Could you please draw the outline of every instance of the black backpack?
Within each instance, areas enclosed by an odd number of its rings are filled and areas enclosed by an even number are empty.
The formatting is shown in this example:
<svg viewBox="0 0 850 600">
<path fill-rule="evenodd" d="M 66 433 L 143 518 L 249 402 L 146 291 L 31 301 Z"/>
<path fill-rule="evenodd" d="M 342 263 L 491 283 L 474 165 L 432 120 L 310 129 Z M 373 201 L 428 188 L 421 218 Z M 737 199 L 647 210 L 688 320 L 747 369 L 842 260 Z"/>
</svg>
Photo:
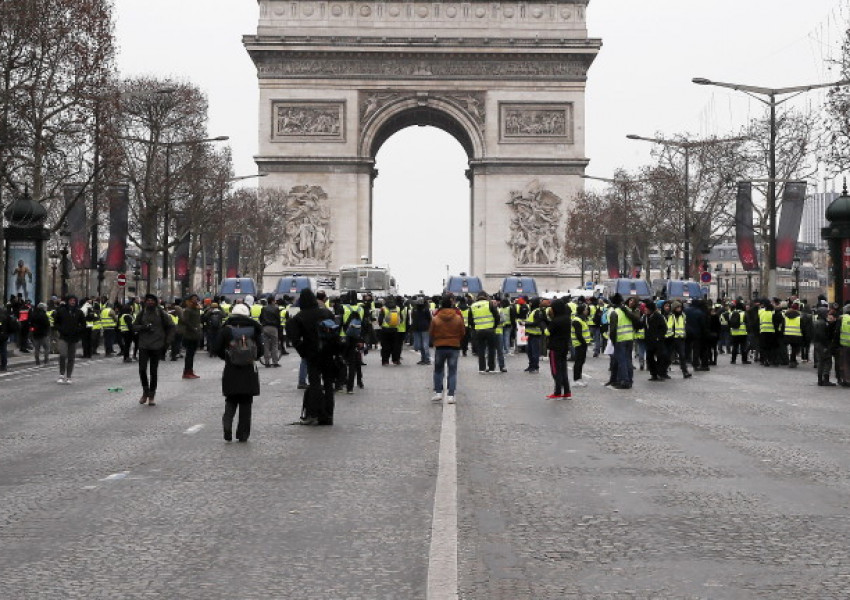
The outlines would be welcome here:
<svg viewBox="0 0 850 600">
<path fill-rule="evenodd" d="M 253 338 L 255 330 L 251 327 L 236 327 L 230 326 L 232 337 L 226 352 L 230 362 L 235 366 L 246 366 L 253 365 L 257 355 L 257 347 Z"/>
<path fill-rule="evenodd" d="M 737 311 L 732 312 L 731 316 L 729 320 L 729 325 L 730 329 L 736 329 L 740 327 L 741 323 L 741 312 Z"/>
<path fill-rule="evenodd" d="M 222 312 L 217 310 L 211 313 L 208 320 L 208 327 L 212 329 L 219 329 L 222 325 L 223 321 Z"/>
</svg>

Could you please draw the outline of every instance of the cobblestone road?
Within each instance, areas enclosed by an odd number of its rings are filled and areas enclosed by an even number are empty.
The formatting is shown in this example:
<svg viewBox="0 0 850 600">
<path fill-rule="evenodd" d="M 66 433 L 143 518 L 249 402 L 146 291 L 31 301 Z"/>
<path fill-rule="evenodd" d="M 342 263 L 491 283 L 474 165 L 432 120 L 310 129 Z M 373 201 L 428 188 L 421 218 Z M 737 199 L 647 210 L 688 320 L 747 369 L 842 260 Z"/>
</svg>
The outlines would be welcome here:
<svg viewBox="0 0 850 600">
<path fill-rule="evenodd" d="M 295 388 L 296 357 L 285 358 L 283 369 L 261 369 L 264 393 L 255 403 L 253 432 L 249 444 L 225 444 L 221 438 L 220 362 L 201 355 L 196 366 L 202 380 L 181 381 L 181 363 L 163 363 L 157 407 L 139 407 L 136 366 L 109 359 L 80 364 L 74 386 L 57 386 L 55 369 L 16 369 L 0 378 L 0 598 L 362 599 L 425 599 L 443 406 L 430 403 L 430 371 L 409 352 L 403 367 L 380 368 L 369 354 L 365 390 L 339 396 L 334 428 L 288 426 L 300 413 L 300 394 Z M 458 597 L 471 600 L 616 599 L 850 598 L 850 488 L 850 395 L 847 390 L 818 388 L 810 364 L 796 370 L 733 366 L 721 355 L 721 366 L 689 379 L 653 384 L 638 370 L 632 391 L 603 389 L 604 359 L 590 360 L 588 388 L 575 390 L 572 400 L 547 400 L 549 376 L 522 374 L 523 357 L 508 357 L 508 374 L 479 376 L 474 358 L 462 359 L 457 411 Z"/>
</svg>

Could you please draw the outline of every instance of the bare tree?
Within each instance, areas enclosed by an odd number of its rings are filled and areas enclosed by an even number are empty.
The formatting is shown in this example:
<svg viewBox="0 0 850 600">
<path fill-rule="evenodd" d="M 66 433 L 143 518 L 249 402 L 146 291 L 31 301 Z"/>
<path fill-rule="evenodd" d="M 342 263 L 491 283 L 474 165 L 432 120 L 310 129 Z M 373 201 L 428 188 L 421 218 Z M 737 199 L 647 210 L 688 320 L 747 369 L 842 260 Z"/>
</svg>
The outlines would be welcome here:
<svg viewBox="0 0 850 600">
<path fill-rule="evenodd" d="M 242 262 L 244 272 L 249 273 L 261 284 L 265 269 L 275 258 L 282 242 L 287 218 L 286 211 L 286 201 L 287 191 L 282 188 L 268 188 L 252 189 L 244 188 L 234 192 L 228 211 L 228 220 L 242 235 L 242 247 L 243 251 Z"/>
</svg>

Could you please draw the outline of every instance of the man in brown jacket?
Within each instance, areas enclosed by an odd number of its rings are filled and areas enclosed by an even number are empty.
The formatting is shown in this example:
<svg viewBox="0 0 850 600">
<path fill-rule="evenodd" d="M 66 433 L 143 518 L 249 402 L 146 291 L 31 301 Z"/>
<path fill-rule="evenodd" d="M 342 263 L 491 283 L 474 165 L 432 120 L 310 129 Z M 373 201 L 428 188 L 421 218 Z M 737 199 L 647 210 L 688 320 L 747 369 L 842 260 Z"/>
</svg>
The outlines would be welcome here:
<svg viewBox="0 0 850 600">
<path fill-rule="evenodd" d="M 444 297 L 441 301 L 439 309 L 432 319 L 429 329 L 429 336 L 431 344 L 435 348 L 434 371 L 434 391 L 433 402 L 442 402 L 445 366 L 448 364 L 446 403 L 454 405 L 457 379 L 457 367 L 461 344 L 466 332 L 461 312 L 453 306 L 453 301 L 451 297 Z"/>
</svg>

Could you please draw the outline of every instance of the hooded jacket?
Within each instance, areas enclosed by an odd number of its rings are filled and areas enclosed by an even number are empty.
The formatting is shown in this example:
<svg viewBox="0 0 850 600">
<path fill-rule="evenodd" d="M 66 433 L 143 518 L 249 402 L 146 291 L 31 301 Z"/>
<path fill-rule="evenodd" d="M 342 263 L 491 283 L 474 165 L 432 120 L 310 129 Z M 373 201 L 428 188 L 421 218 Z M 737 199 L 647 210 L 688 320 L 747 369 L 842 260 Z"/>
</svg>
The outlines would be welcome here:
<svg viewBox="0 0 850 600">
<path fill-rule="evenodd" d="M 72 307 L 67 303 L 58 308 L 54 315 L 54 326 L 61 340 L 70 343 L 76 343 L 80 341 L 82 335 L 86 329 L 86 318 L 84 312 L 77 306 Z M 69 296 L 68 301 L 72 298 L 76 301 L 76 296 Z"/>
<path fill-rule="evenodd" d="M 550 350 L 562 352 L 568 351 L 571 345 L 572 319 L 567 306 L 562 300 L 557 300 L 551 304 L 552 317 L 548 324 L 549 338 L 548 347 Z"/>
<path fill-rule="evenodd" d="M 466 332 L 466 328 L 463 321 L 463 318 L 458 310 L 454 308 L 440 308 L 432 319 L 429 329 L 429 335 L 432 343 L 435 348 L 441 347 L 459 349 Z"/>
<path fill-rule="evenodd" d="M 138 348 L 148 351 L 160 351 L 164 349 L 167 343 L 173 336 L 174 325 L 173 321 L 160 306 L 156 305 L 152 307 L 145 305 L 143 309 L 138 315 L 133 326 L 133 330 L 139 333 Z"/>
<path fill-rule="evenodd" d="M 301 291 L 299 299 L 299 312 L 286 322 L 286 333 L 293 346 L 300 356 L 308 361 L 315 360 L 319 354 L 320 348 L 318 326 L 320 322 L 326 319 L 335 319 L 332 311 L 319 305 L 315 294 L 308 288 Z"/>
</svg>

